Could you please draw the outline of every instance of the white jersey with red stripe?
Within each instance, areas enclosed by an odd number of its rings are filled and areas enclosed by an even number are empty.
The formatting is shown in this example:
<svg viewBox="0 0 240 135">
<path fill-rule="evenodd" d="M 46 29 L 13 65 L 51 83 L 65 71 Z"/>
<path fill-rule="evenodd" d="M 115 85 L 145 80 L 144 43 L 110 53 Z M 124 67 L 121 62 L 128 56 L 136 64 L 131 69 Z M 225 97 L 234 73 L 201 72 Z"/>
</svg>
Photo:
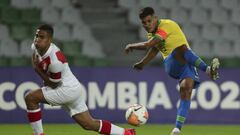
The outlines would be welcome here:
<svg viewBox="0 0 240 135">
<path fill-rule="evenodd" d="M 79 86 L 80 84 L 76 77 L 73 74 L 70 69 L 67 61 L 64 55 L 60 50 L 55 44 L 51 43 L 51 44 L 46 53 L 42 56 L 40 56 L 36 49 L 34 44 L 32 44 L 32 49 L 34 50 L 35 54 L 39 56 L 39 65 L 38 65 L 44 72 L 48 74 L 50 80 L 54 82 L 62 82 L 62 86 L 71 86 L 69 87 Z"/>
</svg>

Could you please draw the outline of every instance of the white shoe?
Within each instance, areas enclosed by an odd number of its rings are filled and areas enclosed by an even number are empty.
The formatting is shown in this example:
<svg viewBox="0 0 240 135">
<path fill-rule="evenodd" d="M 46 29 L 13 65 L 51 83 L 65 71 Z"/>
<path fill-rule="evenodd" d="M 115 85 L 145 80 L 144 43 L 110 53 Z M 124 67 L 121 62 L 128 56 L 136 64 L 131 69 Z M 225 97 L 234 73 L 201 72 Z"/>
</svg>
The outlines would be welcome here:
<svg viewBox="0 0 240 135">
<path fill-rule="evenodd" d="M 180 130 L 178 128 L 174 128 L 171 133 L 171 135 L 180 135 Z"/>
</svg>

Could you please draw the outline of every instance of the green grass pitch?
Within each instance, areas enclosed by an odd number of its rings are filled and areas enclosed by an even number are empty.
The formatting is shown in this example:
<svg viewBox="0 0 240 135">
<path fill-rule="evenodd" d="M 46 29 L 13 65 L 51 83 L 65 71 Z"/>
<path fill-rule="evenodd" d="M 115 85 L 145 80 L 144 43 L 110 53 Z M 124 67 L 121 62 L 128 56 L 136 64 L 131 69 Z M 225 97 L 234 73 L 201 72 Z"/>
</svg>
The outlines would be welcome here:
<svg viewBox="0 0 240 135">
<path fill-rule="evenodd" d="M 181 134 L 182 135 L 233 135 L 240 134 L 240 125 L 185 125 Z M 97 135 L 97 133 L 83 130 L 81 127 L 76 124 L 44 124 L 44 127 L 45 135 Z M 173 126 L 174 125 L 167 125 L 147 124 L 140 127 L 136 127 L 137 135 L 170 135 L 170 131 L 172 130 Z M 31 135 L 31 129 L 30 125 L 26 124 L 1 124 L 0 127 L 0 134 L 3 135 Z M 126 128 L 132 128 L 131 126 L 120 124 L 120 126 L 122 126 Z"/>
</svg>

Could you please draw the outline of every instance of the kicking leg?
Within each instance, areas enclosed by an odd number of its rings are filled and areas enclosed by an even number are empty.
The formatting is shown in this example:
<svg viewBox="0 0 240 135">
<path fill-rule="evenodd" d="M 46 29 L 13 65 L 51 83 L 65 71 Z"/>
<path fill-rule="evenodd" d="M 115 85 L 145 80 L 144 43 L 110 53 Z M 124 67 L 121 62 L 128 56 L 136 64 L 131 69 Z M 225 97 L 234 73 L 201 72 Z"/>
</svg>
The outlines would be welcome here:
<svg viewBox="0 0 240 135">
<path fill-rule="evenodd" d="M 194 66 L 199 69 L 205 72 L 206 72 L 208 67 L 206 63 L 197 55 L 190 49 L 186 48 L 185 48 L 186 50 L 184 52 L 184 57 L 187 62 L 188 63 L 193 66 Z"/>
<path fill-rule="evenodd" d="M 214 58 L 212 61 L 210 66 L 207 66 L 204 61 L 191 50 L 187 50 L 186 52 L 185 50 L 184 57 L 188 63 L 200 69 L 205 72 L 209 75 L 211 79 L 216 80 L 219 78 L 219 74 L 218 71 L 220 64 L 219 60 L 218 58 Z"/>
<path fill-rule="evenodd" d="M 104 120 L 99 120 L 93 119 L 89 112 L 90 111 L 84 111 L 86 112 L 79 113 L 71 117 L 78 123 L 78 124 L 86 130 L 90 130 L 98 132 L 101 134 L 108 135 L 135 135 L 135 131 L 133 129 L 129 129 L 127 130 L 118 126 L 115 125 L 108 121 Z"/>
<path fill-rule="evenodd" d="M 189 64 L 196 67 L 201 70 L 205 72 L 209 75 L 211 79 L 216 80 L 219 78 L 219 74 L 218 71 L 220 64 L 219 60 L 218 58 L 214 58 L 212 61 L 210 66 L 206 66 L 208 65 L 197 55 L 190 49 L 185 46 L 181 46 L 179 49 L 183 54 L 185 61 Z"/>
<path fill-rule="evenodd" d="M 34 132 L 34 135 L 44 135 L 43 131 L 42 122 L 41 114 L 41 110 L 39 106 L 39 103 L 46 103 L 46 101 L 43 96 L 42 91 L 41 89 L 37 89 L 39 90 L 29 92 L 25 97 L 25 101 L 27 108 L 27 115 L 32 128 Z"/>
</svg>

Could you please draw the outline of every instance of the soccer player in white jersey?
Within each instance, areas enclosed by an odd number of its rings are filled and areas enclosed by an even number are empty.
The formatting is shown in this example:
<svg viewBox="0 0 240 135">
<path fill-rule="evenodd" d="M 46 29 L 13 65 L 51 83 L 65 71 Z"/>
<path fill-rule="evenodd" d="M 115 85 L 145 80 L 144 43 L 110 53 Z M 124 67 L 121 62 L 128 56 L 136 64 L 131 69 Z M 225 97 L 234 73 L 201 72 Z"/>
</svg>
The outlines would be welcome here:
<svg viewBox="0 0 240 135">
<path fill-rule="evenodd" d="M 38 27 L 35 34 L 34 41 L 32 45 L 34 52 L 32 56 L 32 65 L 37 74 L 41 77 L 44 83 L 43 87 L 39 89 L 31 91 L 25 96 L 25 100 L 27 108 L 27 115 L 31 126 L 35 135 L 44 135 L 44 133 L 42 125 L 41 110 L 38 103 L 44 103 L 52 105 L 56 105 L 60 106 L 69 113 L 70 116 L 81 126 L 86 130 L 90 130 L 98 132 L 101 134 L 110 135 L 134 135 L 136 134 L 134 129 L 125 129 L 115 125 L 108 121 L 104 120 L 96 120 L 91 116 L 85 103 L 80 84 L 69 68 L 67 61 L 64 55 L 55 44 L 52 43 L 53 34 L 53 30 L 52 26 L 45 24 Z"/>
</svg>

